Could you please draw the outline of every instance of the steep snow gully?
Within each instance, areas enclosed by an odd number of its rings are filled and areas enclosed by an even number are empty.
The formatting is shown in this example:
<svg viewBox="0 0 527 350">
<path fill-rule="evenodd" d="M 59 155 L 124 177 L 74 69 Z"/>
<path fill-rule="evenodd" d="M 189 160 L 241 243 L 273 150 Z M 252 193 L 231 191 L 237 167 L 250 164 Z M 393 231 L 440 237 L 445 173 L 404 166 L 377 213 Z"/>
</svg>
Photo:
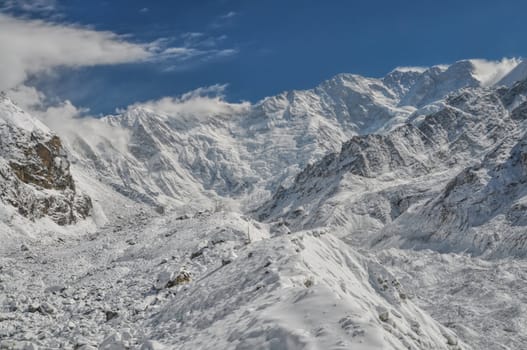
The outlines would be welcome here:
<svg viewBox="0 0 527 350">
<path fill-rule="evenodd" d="M 527 76 L 524 63 L 467 60 L 428 68 L 399 67 L 381 79 L 342 73 L 310 90 L 285 92 L 252 105 L 223 103 L 222 109 L 211 115 L 182 112 L 170 114 L 137 104 L 120 114 L 89 121 L 91 133 L 77 133 L 74 128 L 51 130 L 3 94 L 0 99 L 0 349 L 276 349 L 527 349 L 527 238 L 525 210 L 527 206 Z"/>
</svg>

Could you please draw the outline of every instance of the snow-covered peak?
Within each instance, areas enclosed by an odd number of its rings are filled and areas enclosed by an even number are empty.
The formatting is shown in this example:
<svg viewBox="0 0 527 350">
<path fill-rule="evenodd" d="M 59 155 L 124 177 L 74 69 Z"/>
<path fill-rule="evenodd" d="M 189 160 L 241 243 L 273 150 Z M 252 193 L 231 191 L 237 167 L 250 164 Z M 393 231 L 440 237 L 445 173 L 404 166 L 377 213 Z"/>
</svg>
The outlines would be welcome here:
<svg viewBox="0 0 527 350">
<path fill-rule="evenodd" d="M 413 86 L 401 100 L 400 105 L 407 106 L 422 107 L 428 104 L 432 103 L 445 97 L 449 94 L 465 87 L 477 87 L 481 86 L 480 82 L 474 78 L 473 74 L 474 66 L 470 61 L 466 60 L 457 62 L 449 66 L 440 65 L 432 67 L 421 74 Z"/>
<path fill-rule="evenodd" d="M 501 86 L 511 86 L 515 84 L 513 83 L 527 79 L 527 61 L 524 61 L 519 64 L 500 80 L 496 85 Z"/>
<path fill-rule="evenodd" d="M 120 114 L 107 116 L 101 119 L 112 125 L 120 125 L 128 127 L 132 127 L 136 124 L 146 122 L 150 120 L 166 120 L 167 117 L 156 112 L 144 106 L 133 106 Z"/>
<path fill-rule="evenodd" d="M 357 94 L 367 95 L 372 97 L 376 100 L 387 105 L 395 105 L 396 97 L 383 83 L 380 79 L 364 77 L 356 74 L 339 74 L 334 77 L 321 83 L 315 90 L 316 91 L 323 90 L 336 98 L 344 98 L 350 94 L 350 92 Z"/>
<path fill-rule="evenodd" d="M 408 92 L 414 85 L 418 79 L 427 69 L 419 67 L 398 67 L 390 72 L 382 79 L 384 84 L 388 87 L 395 93 L 396 93 L 399 99 L 406 95 Z"/>
<path fill-rule="evenodd" d="M 19 107 L 9 98 L 4 94 L 0 94 L 0 125 L 5 124 L 11 125 L 19 129 L 24 130 L 30 132 L 37 132 L 41 134 L 50 134 L 51 132 L 48 127 L 41 122 L 24 111 Z"/>
</svg>

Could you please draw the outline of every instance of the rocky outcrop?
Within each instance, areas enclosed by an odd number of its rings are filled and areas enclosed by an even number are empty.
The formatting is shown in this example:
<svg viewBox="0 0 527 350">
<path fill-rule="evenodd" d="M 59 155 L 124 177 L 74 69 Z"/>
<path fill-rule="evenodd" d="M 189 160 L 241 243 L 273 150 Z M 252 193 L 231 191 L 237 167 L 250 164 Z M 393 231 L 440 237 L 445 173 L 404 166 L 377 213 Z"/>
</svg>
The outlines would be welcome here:
<svg viewBox="0 0 527 350">
<path fill-rule="evenodd" d="M 510 256 L 527 256 L 527 244 L 525 210 L 527 206 L 527 197 L 525 189 L 527 184 L 527 138 L 524 136 L 515 144 L 509 140 L 504 141 L 484 158 L 480 163 L 465 169 L 450 181 L 437 196 L 418 209 L 404 214 L 381 232 L 375 243 L 381 246 L 395 245 L 404 247 L 423 248 L 431 248 L 443 251 L 463 251 L 478 255 L 493 257 Z"/>
<path fill-rule="evenodd" d="M 92 205 L 89 197 L 76 191 L 74 180 L 70 172 L 70 164 L 59 137 L 51 133 L 46 128 L 16 106 L 9 100 L 4 98 L 0 102 L 0 200 L 4 203 L 15 207 L 21 215 L 32 220 L 48 217 L 60 225 L 67 225 L 89 216 Z"/>
<path fill-rule="evenodd" d="M 478 129 L 486 133 L 474 134 L 470 139 L 480 145 L 493 145 L 476 164 L 467 166 L 446 182 L 439 192 L 422 205 L 402 214 L 392 223 L 384 228 L 373 241 L 374 245 L 381 247 L 391 246 L 433 249 L 440 251 L 467 252 L 479 256 L 492 257 L 527 256 L 527 244 L 525 210 L 527 206 L 527 143 L 526 128 L 527 110 L 524 103 L 527 81 L 516 83 L 511 89 L 501 89 L 497 91 L 498 101 L 495 95 L 488 97 L 489 105 L 482 109 L 488 115 L 492 115 L 493 110 L 501 110 L 502 117 L 489 124 L 488 118 L 481 123 L 470 128 L 471 132 Z M 472 99 L 459 96 L 449 101 L 457 106 L 472 111 L 481 108 Z M 464 152 L 477 150 L 473 143 L 463 146 Z M 495 133 L 498 127 L 502 127 L 503 132 Z"/>
<path fill-rule="evenodd" d="M 57 136 L 53 136 L 48 140 L 37 141 L 36 136 L 32 135 L 35 140 L 34 144 L 21 145 L 24 157 L 20 159 L 15 159 L 9 162 L 11 168 L 19 180 L 27 184 L 32 184 L 47 189 L 64 190 L 68 189 L 75 190 L 75 186 L 71 175 L 69 172 L 69 165 L 60 140 Z"/>
</svg>

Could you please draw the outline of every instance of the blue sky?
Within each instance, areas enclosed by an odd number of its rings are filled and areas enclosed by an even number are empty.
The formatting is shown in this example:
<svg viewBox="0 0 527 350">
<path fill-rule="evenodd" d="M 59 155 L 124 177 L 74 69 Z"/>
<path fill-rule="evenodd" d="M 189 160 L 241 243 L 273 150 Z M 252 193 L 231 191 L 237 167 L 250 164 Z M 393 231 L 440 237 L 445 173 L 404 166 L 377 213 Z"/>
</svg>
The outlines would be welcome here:
<svg viewBox="0 0 527 350">
<path fill-rule="evenodd" d="M 75 105 L 89 108 L 94 113 L 107 113 L 136 102 L 178 95 L 197 88 L 217 84 L 228 84 L 227 99 L 231 101 L 247 100 L 252 102 L 284 90 L 309 88 L 339 72 L 349 72 L 376 77 L 384 75 L 396 66 L 425 66 L 452 62 L 465 58 L 498 59 L 504 57 L 522 57 L 527 54 L 524 42 L 526 1 L 443 1 L 403 1 L 383 0 L 353 1 L 269 0 L 265 1 L 211 0 L 204 1 L 76 0 L 26 0 L 12 1 L 0 0 L 0 7 L 4 13 L 22 20 L 40 19 L 54 24 L 115 33 L 122 40 L 155 49 L 155 57 L 127 61 L 121 59 L 110 65 L 69 63 L 53 68 L 52 73 L 30 72 L 24 84 L 36 86 L 49 96 L 71 100 Z"/>
</svg>

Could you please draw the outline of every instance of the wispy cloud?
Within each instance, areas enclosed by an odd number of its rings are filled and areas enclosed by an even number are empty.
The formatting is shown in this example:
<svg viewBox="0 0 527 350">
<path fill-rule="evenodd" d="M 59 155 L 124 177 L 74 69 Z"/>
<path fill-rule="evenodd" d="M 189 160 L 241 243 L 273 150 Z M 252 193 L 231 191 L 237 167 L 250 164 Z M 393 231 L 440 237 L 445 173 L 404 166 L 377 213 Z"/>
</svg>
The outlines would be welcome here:
<svg viewBox="0 0 527 350">
<path fill-rule="evenodd" d="M 145 7 L 143 8 L 142 8 L 138 11 L 141 13 L 145 13 L 149 12 L 149 8 Z"/>
<path fill-rule="evenodd" d="M 181 35 L 175 38 L 165 38 L 159 39 L 149 45 L 147 50 L 152 53 L 149 61 L 162 62 L 164 71 L 181 71 L 193 68 L 201 64 L 208 63 L 234 56 L 240 51 L 236 48 L 221 47 L 227 38 L 225 35 L 215 36 L 208 36 L 207 34 L 199 32 L 189 32 Z"/>
<path fill-rule="evenodd" d="M 216 84 L 208 87 L 202 87 L 184 94 L 178 97 L 166 97 L 156 100 L 133 104 L 126 109 L 144 108 L 148 109 L 156 113 L 172 117 L 189 119 L 187 118 L 202 120 L 206 118 L 235 115 L 247 111 L 251 104 L 247 102 L 235 103 L 230 103 L 225 100 L 225 92 L 227 85 Z M 117 112 L 122 112 L 125 110 L 120 110 Z"/>
<path fill-rule="evenodd" d="M 183 42 L 172 39 L 160 39 L 150 43 L 138 43 L 130 41 L 128 37 L 121 36 L 109 31 L 99 31 L 75 25 L 23 18 L 18 18 L 0 13 L 0 81 L 0 90 L 10 89 L 25 82 L 29 77 L 61 67 L 79 67 L 140 62 L 163 62 L 163 68 L 172 71 L 181 70 L 199 63 L 209 62 L 237 54 L 237 50 L 232 48 L 219 48 L 218 43 L 222 41 L 222 37 L 208 37 L 203 34 L 188 34 Z"/>
<path fill-rule="evenodd" d="M 235 17 L 237 14 L 237 12 L 233 11 L 231 11 L 219 17 L 222 19 L 227 19 Z"/>
<path fill-rule="evenodd" d="M 214 20 L 212 22 L 209 26 L 213 29 L 219 29 L 232 24 L 235 17 L 239 16 L 239 12 L 231 11 L 219 16 Z"/>
<path fill-rule="evenodd" d="M 185 47 L 191 47 L 210 48 L 217 47 L 223 44 L 227 39 L 227 35 L 208 35 L 204 33 L 200 32 L 188 32 L 181 35 L 182 40 Z"/>
<path fill-rule="evenodd" d="M 514 69 L 517 65 L 521 63 L 521 59 L 517 58 L 504 58 L 499 61 L 491 61 L 483 59 L 474 59 L 470 60 L 474 66 L 474 70 L 473 75 L 481 82 L 483 86 L 490 86 L 495 84 L 501 80 L 505 76 Z"/>
<path fill-rule="evenodd" d="M 37 20 L 22 19 L 0 14 L 0 73 L 0 90 L 14 87 L 19 84 L 24 82 L 29 76 L 47 71 L 57 67 L 75 67 L 135 62 L 148 59 L 156 53 L 150 51 L 148 45 L 132 43 L 111 32 L 103 31 L 97 31 L 72 25 L 59 24 Z"/>
<path fill-rule="evenodd" d="M 68 100 L 62 101 L 58 101 L 37 90 L 36 88 L 24 85 L 21 85 L 8 91 L 8 96 L 23 109 L 40 120 L 61 137 L 63 141 L 67 143 L 73 141 L 81 129 L 83 138 L 95 148 L 98 143 L 111 141 L 114 147 L 121 151 L 125 152 L 127 148 L 129 133 L 122 128 L 114 127 L 102 122 L 98 117 L 89 116 L 89 109 L 76 106 Z"/>
<path fill-rule="evenodd" d="M 169 60 L 164 60 L 169 63 L 163 70 L 167 72 L 173 72 L 189 70 L 203 64 L 223 60 L 231 57 L 237 55 L 239 51 L 236 49 L 217 49 L 207 50 L 189 49 L 188 54 L 174 56 Z"/>
<path fill-rule="evenodd" d="M 57 0 L 0 0 L 0 10 L 5 11 L 18 11 L 38 13 L 49 13 L 57 10 L 58 5 Z"/>
</svg>

